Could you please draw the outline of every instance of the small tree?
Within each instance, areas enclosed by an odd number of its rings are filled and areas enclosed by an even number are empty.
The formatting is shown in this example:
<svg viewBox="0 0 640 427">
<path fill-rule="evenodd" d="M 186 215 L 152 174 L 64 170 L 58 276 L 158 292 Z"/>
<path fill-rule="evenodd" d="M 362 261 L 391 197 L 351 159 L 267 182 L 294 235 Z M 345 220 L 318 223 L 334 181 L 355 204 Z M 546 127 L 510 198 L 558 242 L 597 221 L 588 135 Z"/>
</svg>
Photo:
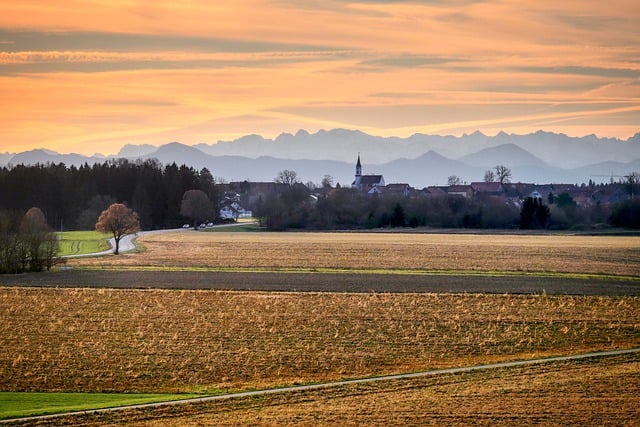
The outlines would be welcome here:
<svg viewBox="0 0 640 427">
<path fill-rule="evenodd" d="M 285 184 L 292 186 L 300 181 L 296 172 L 292 170 L 285 169 L 279 172 L 277 177 L 275 178 L 275 182 Z"/>
<path fill-rule="evenodd" d="M 503 165 L 496 165 L 495 168 L 496 173 L 495 175 L 500 184 L 510 183 L 511 177 L 512 179 L 512 174 L 511 170 L 507 167 Z"/>
<path fill-rule="evenodd" d="M 491 169 L 490 169 L 486 171 L 484 175 L 484 182 L 493 182 L 496 180 L 496 176 L 493 170 Z"/>
<path fill-rule="evenodd" d="M 333 184 L 333 180 L 334 181 L 332 176 L 328 174 L 325 174 L 322 180 L 321 185 L 323 189 L 328 189 L 332 188 Z"/>
<path fill-rule="evenodd" d="M 41 209 L 32 206 L 26 213 L 21 222 L 19 235 L 24 244 L 24 250 L 23 254 L 27 257 L 24 261 L 28 262 L 30 271 L 41 271 L 44 269 L 50 269 L 53 263 L 53 259 L 57 251 L 57 241 L 49 226 Z"/>
<path fill-rule="evenodd" d="M 95 227 L 97 231 L 112 234 L 115 242 L 114 254 L 118 256 L 120 240 L 126 235 L 138 232 L 140 229 L 138 214 L 123 204 L 115 203 L 102 212 Z"/>
<path fill-rule="evenodd" d="M 625 185 L 629 194 L 631 199 L 635 199 L 634 198 L 637 193 L 637 186 L 639 182 L 640 184 L 640 173 L 636 172 L 633 172 L 625 176 L 626 180 L 625 181 Z"/>
<path fill-rule="evenodd" d="M 461 180 L 458 176 L 454 175 L 452 175 L 448 177 L 447 181 L 449 186 L 459 185 L 463 182 Z"/>
<path fill-rule="evenodd" d="M 549 225 L 550 213 L 549 207 L 543 204 L 541 198 L 528 197 L 523 203 L 520 214 L 520 229 L 546 228 Z"/>
<path fill-rule="evenodd" d="M 191 218 L 194 222 L 194 228 L 198 229 L 198 223 L 199 223 L 214 216 L 214 209 L 213 204 L 205 192 L 201 190 L 189 190 L 184 193 L 181 204 L 180 214 L 186 217 Z"/>
</svg>

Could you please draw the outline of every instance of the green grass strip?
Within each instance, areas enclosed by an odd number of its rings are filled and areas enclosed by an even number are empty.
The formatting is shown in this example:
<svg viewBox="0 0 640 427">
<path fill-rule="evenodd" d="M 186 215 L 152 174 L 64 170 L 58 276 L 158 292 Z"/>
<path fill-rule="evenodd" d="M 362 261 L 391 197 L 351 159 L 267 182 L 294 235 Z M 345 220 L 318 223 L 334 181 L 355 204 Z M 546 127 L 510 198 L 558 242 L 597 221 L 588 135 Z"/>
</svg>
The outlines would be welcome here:
<svg viewBox="0 0 640 427">
<path fill-rule="evenodd" d="M 75 411 L 91 410 L 114 407 L 186 399 L 203 396 L 198 394 L 132 394 L 110 393 L 59 393 L 37 392 L 0 392 L 0 419 L 45 415 Z"/>
<path fill-rule="evenodd" d="M 109 234 L 101 233 L 94 231 L 68 231 L 70 232 L 57 233 L 59 245 L 58 256 L 63 256 L 87 254 L 105 251 L 111 249 L 108 240 L 111 236 Z"/>
<path fill-rule="evenodd" d="M 640 276 L 636 276 L 590 273 L 558 272 L 512 271 L 451 270 L 420 270 L 398 269 L 353 269 L 331 268 L 288 268 L 216 267 L 195 267 L 161 266 L 88 266 L 77 268 L 81 270 L 118 271 L 147 271 L 170 272 L 220 272 L 243 273 L 301 273 L 312 274 L 316 273 L 325 274 L 360 274 L 393 275 L 442 276 L 502 277 L 529 277 L 552 278 L 566 278 L 590 280 L 610 280 L 640 282 Z"/>
</svg>

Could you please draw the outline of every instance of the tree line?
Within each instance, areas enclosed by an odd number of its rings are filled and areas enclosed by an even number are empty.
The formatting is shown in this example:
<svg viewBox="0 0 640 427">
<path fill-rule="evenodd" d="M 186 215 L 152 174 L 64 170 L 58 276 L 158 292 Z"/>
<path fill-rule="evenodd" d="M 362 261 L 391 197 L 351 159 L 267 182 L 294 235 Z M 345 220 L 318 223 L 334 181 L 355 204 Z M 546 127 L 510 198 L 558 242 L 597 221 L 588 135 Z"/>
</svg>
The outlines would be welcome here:
<svg viewBox="0 0 640 427">
<path fill-rule="evenodd" d="M 56 229 L 75 230 L 89 230 L 94 228 L 100 213 L 114 203 L 122 203 L 137 212 L 141 229 L 146 230 L 180 227 L 187 219 L 181 213 L 182 198 L 187 190 L 202 190 L 213 203 L 214 213 L 218 198 L 215 181 L 210 171 L 206 169 L 198 170 L 184 165 L 179 166 L 174 163 L 164 166 L 155 159 L 131 162 L 125 159 L 118 159 L 92 165 L 72 166 L 68 167 L 63 164 L 20 165 L 0 168 L 0 211 L 24 213 L 33 206 L 40 208 L 49 224 Z"/>
<path fill-rule="evenodd" d="M 405 197 L 391 194 L 374 196 L 347 188 L 333 188 L 331 176 L 325 176 L 321 185 L 300 186 L 295 172 L 283 171 L 275 178 L 276 182 L 288 184 L 289 190 L 268 195 L 250 207 L 266 228 L 273 230 L 296 229 L 316 229 L 320 230 L 392 227 L 485 228 L 548 228 L 561 229 L 612 226 L 640 228 L 640 201 L 636 198 L 611 206 L 578 206 L 567 193 L 556 198 L 524 200 L 523 204 L 505 203 L 504 199 L 482 196 L 469 198 L 447 195 L 427 197 Z M 32 207 L 38 207 L 47 223 L 56 229 L 95 230 L 100 214 L 114 204 L 122 204 L 136 213 L 137 227 L 143 230 L 173 228 L 189 223 L 196 227 L 202 222 L 215 220 L 219 209 L 219 188 L 209 170 L 171 164 L 163 166 L 156 160 L 134 161 L 119 159 L 99 164 L 67 167 L 63 164 L 6 167 L 0 168 L 0 210 L 5 218 L 20 218 Z M 13 225 L 11 230 L 17 230 L 20 219 L 4 219 L 5 223 Z M 310 194 L 307 187 L 312 187 L 314 194 Z"/>
<path fill-rule="evenodd" d="M 23 215 L 0 211 L 0 273 L 20 273 L 29 271 L 36 272 L 51 269 L 56 259 L 58 244 L 57 238 L 48 225 L 42 211 L 36 207 L 32 207 Z"/>
<path fill-rule="evenodd" d="M 640 228 L 640 200 L 632 199 L 609 206 L 578 206 L 569 194 L 561 194 L 557 201 L 527 196 L 521 203 L 505 203 L 505 199 L 486 196 L 467 198 L 459 196 L 443 195 L 428 197 L 407 197 L 395 195 L 371 195 L 350 189 L 333 189 L 321 188 L 316 201 L 298 187 L 292 186 L 289 191 L 271 195 L 256 205 L 255 212 L 264 226 L 272 230 L 301 229 L 329 230 L 334 229 L 369 229 L 385 227 L 481 228 L 490 229 L 586 229 L 610 227 Z"/>
</svg>

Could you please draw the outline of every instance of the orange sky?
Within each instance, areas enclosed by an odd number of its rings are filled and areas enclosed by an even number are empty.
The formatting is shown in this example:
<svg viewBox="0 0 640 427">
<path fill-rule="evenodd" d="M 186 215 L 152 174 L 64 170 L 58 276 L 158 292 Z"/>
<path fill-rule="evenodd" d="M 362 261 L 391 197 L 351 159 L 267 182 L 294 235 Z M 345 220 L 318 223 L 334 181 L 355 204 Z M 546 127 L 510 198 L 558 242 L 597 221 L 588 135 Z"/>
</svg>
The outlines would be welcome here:
<svg viewBox="0 0 640 427">
<path fill-rule="evenodd" d="M 541 129 L 579 136 L 594 134 L 625 139 L 640 131 L 640 3 L 636 1 L 448 1 L 236 0 L 232 2 L 103 0 L 0 1 L 0 127 L 3 131 L 0 152 L 47 148 L 62 152 L 115 154 L 124 144 L 212 143 L 254 133 L 269 137 L 303 128 L 311 132 L 338 127 L 361 130 L 376 135 L 408 136 L 416 132 L 458 135 L 475 131 L 525 133 Z"/>
</svg>

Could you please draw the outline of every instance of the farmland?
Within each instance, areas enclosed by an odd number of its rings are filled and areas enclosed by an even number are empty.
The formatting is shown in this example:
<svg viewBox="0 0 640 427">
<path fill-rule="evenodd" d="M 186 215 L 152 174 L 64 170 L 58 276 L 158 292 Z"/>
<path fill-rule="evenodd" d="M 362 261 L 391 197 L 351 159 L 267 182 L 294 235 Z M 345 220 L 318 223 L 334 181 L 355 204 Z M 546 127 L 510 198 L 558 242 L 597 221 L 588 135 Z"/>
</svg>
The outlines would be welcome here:
<svg viewBox="0 0 640 427">
<path fill-rule="evenodd" d="M 640 346 L 640 297 L 637 292 L 640 271 L 640 237 L 439 235 L 367 233 L 184 233 L 148 234 L 139 239 L 145 250 L 127 255 L 69 260 L 72 271 L 0 277 L 0 347 L 0 391 L 46 391 L 213 394 L 478 364 Z M 560 418 L 578 424 L 593 423 L 597 415 L 625 421 L 638 405 L 638 397 L 625 391 L 638 389 L 640 368 L 637 354 L 589 362 L 554 363 L 552 367 L 527 367 L 335 389 L 137 412 L 88 419 L 87 423 L 154 420 L 166 424 L 248 423 L 286 424 L 287 419 L 307 423 L 387 424 L 390 420 L 465 424 L 479 415 L 479 424 L 548 422 Z M 422 401 L 430 406 L 426 417 Z"/>
<path fill-rule="evenodd" d="M 585 362 L 575 362 L 426 377 L 408 380 L 352 385 L 309 392 L 287 393 L 143 410 L 128 410 L 117 413 L 68 417 L 57 420 L 60 425 L 110 426 L 131 423 L 153 426 L 177 425 L 188 426 L 217 425 L 221 426 L 250 425 L 472 425 L 486 426 L 507 425 L 633 425 L 637 422 L 640 399 L 636 391 L 640 388 L 640 363 L 636 356 L 623 356 Z"/>
<path fill-rule="evenodd" d="M 640 344 L 640 298 L 492 295 L 290 293 L 138 290 L 0 288 L 0 387 L 5 391 L 192 392 L 206 390 L 234 390 L 403 372 L 591 350 L 634 347 Z"/>
<path fill-rule="evenodd" d="M 139 242 L 148 250 L 143 253 L 122 256 L 74 260 L 71 265 L 119 268 L 130 266 L 231 269 L 241 270 L 246 269 L 281 270 L 287 269 L 380 270 L 495 272 L 544 272 L 640 276 L 640 237 L 568 236 L 544 235 L 490 235 L 400 234 L 372 233 L 193 233 L 156 234 L 139 237 Z"/>
</svg>

